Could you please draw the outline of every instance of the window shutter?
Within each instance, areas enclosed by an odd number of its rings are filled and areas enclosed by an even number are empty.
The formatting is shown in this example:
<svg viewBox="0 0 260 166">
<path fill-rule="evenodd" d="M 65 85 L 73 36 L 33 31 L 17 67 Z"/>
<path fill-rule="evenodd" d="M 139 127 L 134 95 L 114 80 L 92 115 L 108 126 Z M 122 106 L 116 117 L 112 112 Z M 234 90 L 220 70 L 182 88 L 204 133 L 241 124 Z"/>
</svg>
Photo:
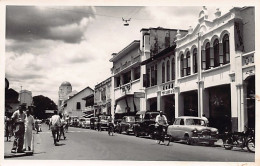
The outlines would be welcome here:
<svg viewBox="0 0 260 166">
<path fill-rule="evenodd" d="M 210 47 L 210 66 L 213 67 L 214 67 L 214 48 L 212 47 Z"/>
</svg>

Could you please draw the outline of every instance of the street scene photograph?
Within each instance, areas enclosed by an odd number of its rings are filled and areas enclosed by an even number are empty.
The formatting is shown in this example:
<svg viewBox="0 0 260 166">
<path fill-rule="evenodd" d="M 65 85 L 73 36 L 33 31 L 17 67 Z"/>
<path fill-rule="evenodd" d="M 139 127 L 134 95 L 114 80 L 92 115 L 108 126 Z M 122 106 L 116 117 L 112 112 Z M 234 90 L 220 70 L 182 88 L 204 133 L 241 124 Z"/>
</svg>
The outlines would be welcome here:
<svg viewBox="0 0 260 166">
<path fill-rule="evenodd" d="M 89 6 L 5 5 L 5 60 L 4 139 L 4 161 L 47 160 L 136 161 L 225 162 L 256 162 L 255 147 L 255 126 L 257 97 L 255 90 L 255 6 Z"/>
</svg>

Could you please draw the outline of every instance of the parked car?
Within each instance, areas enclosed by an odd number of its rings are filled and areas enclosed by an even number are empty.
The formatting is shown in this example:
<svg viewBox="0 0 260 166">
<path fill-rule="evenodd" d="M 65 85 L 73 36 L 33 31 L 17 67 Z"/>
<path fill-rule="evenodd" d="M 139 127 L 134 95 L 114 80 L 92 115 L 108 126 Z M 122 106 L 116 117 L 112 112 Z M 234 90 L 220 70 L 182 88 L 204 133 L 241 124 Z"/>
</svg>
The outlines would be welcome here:
<svg viewBox="0 0 260 166">
<path fill-rule="evenodd" d="M 90 118 L 85 118 L 85 121 L 82 122 L 82 127 L 85 128 L 90 128 Z"/>
<path fill-rule="evenodd" d="M 141 136 L 151 136 L 149 137 L 154 138 L 155 124 L 155 119 L 158 114 L 159 116 L 159 112 L 155 111 L 154 112 L 150 112 L 146 111 L 148 112 L 143 112 L 137 113 L 136 118 L 136 122 L 133 126 L 134 130 L 134 133 L 136 137 Z"/>
<path fill-rule="evenodd" d="M 95 129 L 95 122 L 97 122 L 98 118 L 99 117 L 91 117 L 90 120 L 90 129 Z M 97 126 L 97 125 L 96 124 L 96 126 Z"/>
<path fill-rule="evenodd" d="M 86 118 L 80 118 L 79 121 L 78 126 L 76 126 L 82 128 L 83 126 L 83 124 L 86 120 Z"/>
<path fill-rule="evenodd" d="M 121 119 L 123 120 L 119 123 L 119 133 L 126 132 L 127 136 L 129 133 L 134 133 L 133 126 L 133 125 L 135 122 L 135 116 L 125 116 Z"/>
<path fill-rule="evenodd" d="M 214 145 L 214 144 L 218 139 L 218 129 L 211 127 L 207 127 L 206 123 L 202 118 L 196 117 L 186 116 L 182 116 L 177 118 L 176 117 L 174 124 L 169 126 L 167 132 L 167 134 L 171 136 L 173 140 L 185 140 L 187 144 L 191 144 L 199 142 L 205 142 L 209 144 L 210 145 Z"/>
</svg>

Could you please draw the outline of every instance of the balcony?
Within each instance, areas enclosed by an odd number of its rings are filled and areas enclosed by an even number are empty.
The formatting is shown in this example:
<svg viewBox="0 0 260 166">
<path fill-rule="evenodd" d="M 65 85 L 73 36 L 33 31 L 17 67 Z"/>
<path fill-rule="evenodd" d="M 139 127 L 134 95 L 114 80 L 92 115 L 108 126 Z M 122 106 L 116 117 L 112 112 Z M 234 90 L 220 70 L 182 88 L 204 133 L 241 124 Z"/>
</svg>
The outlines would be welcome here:
<svg viewBox="0 0 260 166">
<path fill-rule="evenodd" d="M 140 92 L 140 79 L 136 79 L 138 80 L 135 80 L 126 84 L 123 85 L 114 89 L 115 93 L 115 99 L 119 98 L 127 94 L 134 94 L 134 92 Z"/>
<path fill-rule="evenodd" d="M 121 72 L 130 67 L 135 66 L 136 66 L 136 64 L 140 63 L 141 58 L 139 54 L 138 56 L 134 57 L 133 58 L 132 56 L 130 61 L 126 61 L 124 64 L 121 64 L 123 65 L 115 69 L 115 73 L 113 74 L 117 74 Z"/>
</svg>

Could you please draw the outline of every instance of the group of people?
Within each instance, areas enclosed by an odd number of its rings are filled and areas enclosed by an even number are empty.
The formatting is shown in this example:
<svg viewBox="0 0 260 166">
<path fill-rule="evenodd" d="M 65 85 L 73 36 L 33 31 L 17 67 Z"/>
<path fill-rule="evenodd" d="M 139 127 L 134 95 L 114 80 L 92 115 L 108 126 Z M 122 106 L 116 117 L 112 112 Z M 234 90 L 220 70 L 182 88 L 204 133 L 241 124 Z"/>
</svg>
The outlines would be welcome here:
<svg viewBox="0 0 260 166">
<path fill-rule="evenodd" d="M 29 108 L 27 109 L 25 104 L 21 104 L 18 109 L 18 110 L 13 113 L 11 117 L 6 116 L 5 118 L 5 122 L 6 130 L 5 128 L 7 140 L 8 141 L 10 140 L 12 135 L 14 135 L 14 139 L 13 146 L 11 152 L 14 153 L 20 153 L 26 151 L 24 150 L 28 150 L 31 151 L 32 145 L 32 131 L 35 127 L 34 123 L 34 119 L 32 115 L 32 110 Z"/>
<path fill-rule="evenodd" d="M 66 128 L 67 124 L 66 120 L 65 119 L 60 112 L 59 116 L 58 113 L 55 109 L 54 114 L 50 119 L 49 125 L 52 132 L 53 140 L 54 140 L 54 144 L 55 146 L 59 145 L 57 143 L 61 138 L 62 135 L 64 140 L 66 139 L 66 138 L 64 130 Z"/>
</svg>

